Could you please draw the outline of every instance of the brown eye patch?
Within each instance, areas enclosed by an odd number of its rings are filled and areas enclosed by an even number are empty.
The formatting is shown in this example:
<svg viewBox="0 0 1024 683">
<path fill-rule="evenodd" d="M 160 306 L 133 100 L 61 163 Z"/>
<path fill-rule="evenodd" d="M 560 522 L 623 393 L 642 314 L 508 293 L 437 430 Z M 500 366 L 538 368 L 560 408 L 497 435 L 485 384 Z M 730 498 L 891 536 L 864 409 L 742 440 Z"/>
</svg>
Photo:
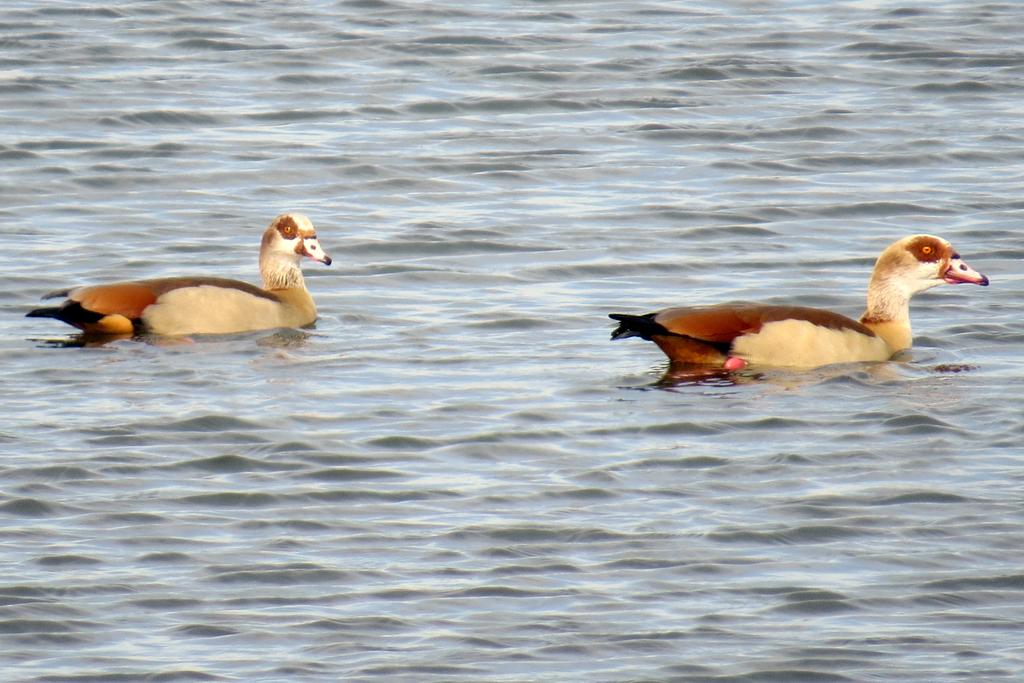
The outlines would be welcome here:
<svg viewBox="0 0 1024 683">
<path fill-rule="evenodd" d="M 907 248 L 917 260 L 923 262 L 934 262 L 940 260 L 944 251 L 943 245 L 931 237 L 920 237 L 910 242 Z"/>
<path fill-rule="evenodd" d="M 275 226 L 280 235 L 287 240 L 295 239 L 298 235 L 299 228 L 294 219 L 290 216 L 287 215 L 280 218 Z"/>
</svg>

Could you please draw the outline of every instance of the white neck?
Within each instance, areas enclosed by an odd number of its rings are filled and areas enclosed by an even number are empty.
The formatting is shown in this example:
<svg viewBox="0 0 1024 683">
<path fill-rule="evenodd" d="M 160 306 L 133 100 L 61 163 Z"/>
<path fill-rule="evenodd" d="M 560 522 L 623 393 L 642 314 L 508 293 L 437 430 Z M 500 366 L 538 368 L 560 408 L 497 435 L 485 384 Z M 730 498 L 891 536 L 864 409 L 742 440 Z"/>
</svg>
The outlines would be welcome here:
<svg viewBox="0 0 1024 683">
<path fill-rule="evenodd" d="M 260 268 L 264 289 L 269 290 L 276 290 L 298 288 L 305 289 L 304 279 L 300 268 L 296 260 L 285 255 L 277 253 L 261 254 L 260 263 Z"/>
<path fill-rule="evenodd" d="M 860 321 L 884 340 L 893 353 L 912 347 L 912 332 L 909 313 L 909 302 L 914 293 L 908 290 L 898 278 L 886 276 L 874 273 L 869 284 L 867 296 L 867 308 Z"/>
<path fill-rule="evenodd" d="M 897 280 L 874 274 L 870 281 L 867 294 L 867 308 L 861 319 L 882 322 L 905 322 L 909 327 L 909 302 L 913 293 L 906 291 Z"/>
</svg>

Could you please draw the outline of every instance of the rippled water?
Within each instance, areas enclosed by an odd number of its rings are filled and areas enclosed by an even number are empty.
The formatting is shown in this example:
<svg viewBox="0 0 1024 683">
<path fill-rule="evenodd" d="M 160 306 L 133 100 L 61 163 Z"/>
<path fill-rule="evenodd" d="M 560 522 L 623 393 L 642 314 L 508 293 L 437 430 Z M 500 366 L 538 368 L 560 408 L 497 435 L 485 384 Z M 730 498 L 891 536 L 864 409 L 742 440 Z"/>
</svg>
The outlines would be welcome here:
<svg viewBox="0 0 1024 683">
<path fill-rule="evenodd" d="M 620 2 L 410 3 L 369 0 L 305 3 L 162 1 L 106 4 L 10 2 L 0 12 L 0 187 L 4 410 L 0 422 L 0 631 L 6 680 L 560 680 L 601 681 L 1020 680 L 1024 672 L 1024 500 L 1021 475 L 1020 220 L 1024 205 L 1024 7 L 1016 3 Z M 897 362 L 800 372 L 754 371 L 731 377 L 671 377 L 653 344 L 609 341 L 606 313 L 739 299 L 820 305 L 858 316 L 868 271 L 880 248 L 897 237 L 922 230 L 946 236 L 994 285 L 933 290 L 915 301 L 916 348 Z M 72 349 L 70 328 L 23 316 L 45 292 L 77 283 L 193 272 L 257 280 L 255 256 L 261 229 L 281 210 L 307 211 L 336 265 L 305 268 L 322 316 L 314 329 L 186 340 L 138 340 Z"/>
</svg>

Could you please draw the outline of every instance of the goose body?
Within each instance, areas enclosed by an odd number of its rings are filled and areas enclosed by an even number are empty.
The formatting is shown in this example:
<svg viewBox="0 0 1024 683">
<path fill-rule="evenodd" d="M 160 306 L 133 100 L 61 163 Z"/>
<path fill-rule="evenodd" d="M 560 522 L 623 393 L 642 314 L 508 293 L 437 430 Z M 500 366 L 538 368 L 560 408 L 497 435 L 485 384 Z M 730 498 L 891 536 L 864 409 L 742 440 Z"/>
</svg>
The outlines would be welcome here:
<svg viewBox="0 0 1024 683">
<path fill-rule="evenodd" d="M 796 306 L 741 304 L 671 308 L 643 315 L 609 314 L 620 325 L 612 334 L 612 340 L 634 336 L 654 341 L 673 363 L 715 366 L 735 371 L 749 364 L 811 368 L 836 363 L 887 360 L 913 343 L 909 315 L 909 302 L 914 294 L 941 284 L 972 283 L 987 287 L 989 279 L 968 266 L 945 239 L 929 235 L 914 235 L 890 244 L 877 259 L 869 284 L 866 311 L 858 321 L 828 310 Z"/>
<path fill-rule="evenodd" d="M 47 298 L 66 297 L 59 306 L 36 309 L 28 313 L 28 317 L 48 317 L 58 319 L 91 334 L 122 334 L 147 333 L 165 335 L 228 333 L 286 327 L 299 327 L 311 324 L 317 317 L 316 307 L 305 285 L 299 263 L 303 255 L 330 266 L 331 259 L 320 246 L 313 225 L 306 216 L 296 213 L 286 213 L 276 217 L 263 234 L 260 253 L 260 269 L 263 281 L 263 288 L 242 281 L 213 277 L 174 277 L 121 282 L 73 288 L 52 293 Z"/>
</svg>

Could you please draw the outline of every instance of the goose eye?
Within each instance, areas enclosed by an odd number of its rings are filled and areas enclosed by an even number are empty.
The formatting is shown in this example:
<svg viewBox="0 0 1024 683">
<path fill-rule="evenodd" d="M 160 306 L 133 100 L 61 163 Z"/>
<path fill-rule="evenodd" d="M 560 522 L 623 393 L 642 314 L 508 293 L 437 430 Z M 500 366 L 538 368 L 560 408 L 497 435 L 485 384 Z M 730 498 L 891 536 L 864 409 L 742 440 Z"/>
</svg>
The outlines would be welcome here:
<svg viewBox="0 0 1024 683">
<path fill-rule="evenodd" d="M 294 240 L 298 235 L 298 227 L 293 219 L 289 216 L 284 216 L 276 225 L 277 230 L 283 239 L 288 240 Z"/>
<path fill-rule="evenodd" d="M 921 250 L 922 254 L 926 256 L 930 256 L 933 252 L 934 251 L 933 247 L 926 245 L 927 246 L 923 246 Z"/>
</svg>

